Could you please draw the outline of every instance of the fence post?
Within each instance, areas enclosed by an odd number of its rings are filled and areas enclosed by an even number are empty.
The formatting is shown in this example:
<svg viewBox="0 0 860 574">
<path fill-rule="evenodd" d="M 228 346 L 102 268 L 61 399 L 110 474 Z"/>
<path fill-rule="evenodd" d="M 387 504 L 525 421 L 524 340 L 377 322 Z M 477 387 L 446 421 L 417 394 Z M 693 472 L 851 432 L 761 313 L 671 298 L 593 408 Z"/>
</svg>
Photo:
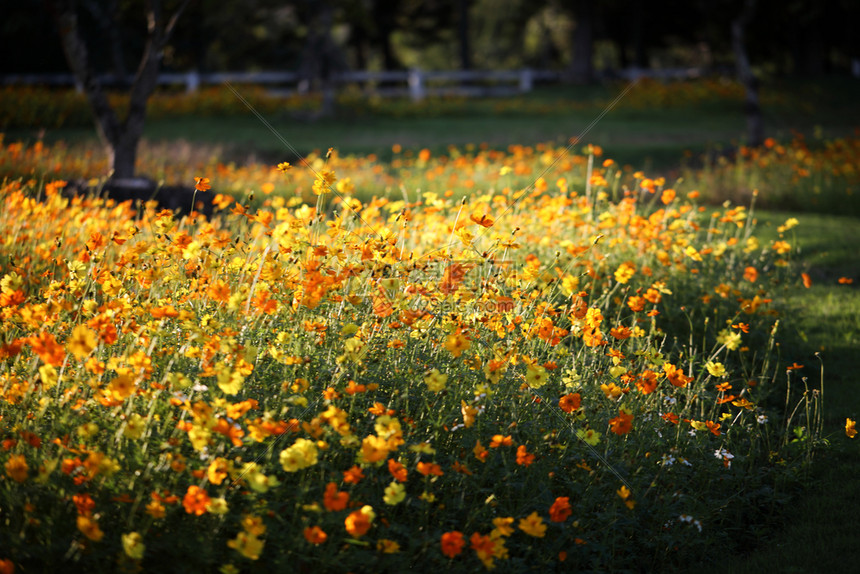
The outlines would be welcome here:
<svg viewBox="0 0 860 574">
<path fill-rule="evenodd" d="M 531 68 L 525 68 L 520 71 L 519 80 L 519 91 L 522 93 L 526 93 L 532 91 L 533 87 L 533 74 Z"/>
<path fill-rule="evenodd" d="M 413 101 L 419 101 L 423 100 L 425 96 L 423 76 L 421 70 L 418 68 L 414 68 L 409 71 L 408 81 L 410 96 Z"/>
<path fill-rule="evenodd" d="M 200 76 L 197 70 L 195 69 L 187 72 L 186 77 L 186 93 L 195 93 L 199 89 L 200 83 Z"/>
</svg>

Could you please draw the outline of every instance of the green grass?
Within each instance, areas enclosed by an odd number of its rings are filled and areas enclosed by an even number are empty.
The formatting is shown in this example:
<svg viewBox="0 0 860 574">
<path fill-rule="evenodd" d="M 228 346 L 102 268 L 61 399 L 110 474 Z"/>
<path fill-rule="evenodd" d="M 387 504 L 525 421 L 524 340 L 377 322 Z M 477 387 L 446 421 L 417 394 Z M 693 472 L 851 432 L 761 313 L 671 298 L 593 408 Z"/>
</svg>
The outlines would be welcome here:
<svg viewBox="0 0 860 574">
<path fill-rule="evenodd" d="M 853 479 L 860 473 L 860 441 L 847 439 L 844 433 L 845 419 L 860 417 L 860 291 L 854 286 L 839 285 L 838 277 L 848 276 L 858 280 L 857 244 L 860 239 L 860 219 L 825 215 L 798 215 L 801 224 L 794 229 L 802 260 L 814 282 L 810 289 L 794 292 L 788 298 L 785 351 L 803 356 L 804 374 L 815 389 L 821 385 L 819 354 L 824 367 L 824 427 L 831 445 L 817 456 L 813 465 L 808 488 L 795 497 L 790 507 L 779 516 L 782 528 L 768 532 L 745 554 L 734 556 L 721 564 L 726 571 L 741 573 L 768 571 L 785 573 L 846 572 L 860 561 L 860 547 L 856 543 L 856 519 L 860 505 L 860 483 Z M 774 229 L 792 214 L 769 212 L 758 214 L 762 229 Z"/>
<path fill-rule="evenodd" d="M 732 141 L 742 137 L 743 120 L 735 114 L 701 115 L 697 110 L 664 110 L 654 113 L 637 110 L 624 110 L 608 115 L 591 129 L 587 129 L 599 111 L 585 110 L 559 115 L 481 115 L 467 116 L 451 115 L 423 118 L 367 117 L 340 117 L 311 121 L 289 118 L 284 115 L 268 118 L 273 128 L 302 155 L 336 146 L 342 153 L 377 154 L 383 159 L 390 156 L 392 143 L 398 143 L 407 149 L 429 148 L 434 154 L 447 153 L 448 147 L 486 144 L 493 148 L 505 148 L 513 142 L 527 145 L 543 142 L 563 143 L 581 136 L 581 146 L 589 143 L 603 146 L 606 155 L 621 163 L 647 169 L 660 169 L 674 166 L 686 150 L 701 154 L 715 141 Z M 144 137 L 152 141 L 185 139 L 193 144 L 222 146 L 233 160 L 242 161 L 251 155 L 271 161 L 294 160 L 294 154 L 250 112 L 247 116 L 236 116 L 219 119 L 189 117 L 148 122 Z M 90 128 L 65 128 L 48 132 L 46 141 L 63 140 L 70 142 L 92 140 L 93 134 Z M 27 133 L 13 131 L 9 139 L 28 137 Z"/>
<path fill-rule="evenodd" d="M 661 99 L 663 84 L 642 84 L 635 86 L 604 116 L 594 123 L 618 93 L 620 86 L 573 87 L 567 86 L 540 88 L 526 97 L 510 99 L 432 100 L 416 106 L 404 100 L 363 101 L 349 98 L 332 118 L 310 121 L 307 113 L 279 112 L 264 115 L 274 128 L 301 155 L 335 146 L 343 153 L 376 154 L 382 159 L 390 158 L 392 144 L 397 143 L 408 149 L 428 148 L 435 154 L 445 153 L 448 147 L 485 144 L 496 149 L 513 144 L 531 145 L 542 142 L 563 143 L 580 136 L 582 145 L 590 143 L 604 147 L 606 156 L 641 170 L 670 171 L 677 167 L 685 154 L 696 162 L 701 153 L 734 148 L 745 139 L 742 102 L 699 93 L 695 102 L 681 100 L 669 89 L 667 99 Z M 762 91 L 768 135 L 790 139 L 792 130 L 810 134 L 817 130 L 827 137 L 845 135 L 860 124 L 860 115 L 854 103 L 860 95 L 858 83 L 833 78 L 810 86 L 789 83 L 775 84 Z M 251 156 L 269 161 L 289 160 L 294 154 L 251 113 L 238 104 L 232 114 L 215 117 L 182 116 L 148 121 L 144 137 L 152 141 L 184 139 L 196 145 L 221 146 L 232 160 L 243 161 Z M 89 126 L 54 129 L 43 133 L 47 142 L 93 140 L 95 135 Z M 38 138 L 38 130 L 8 130 L 6 140 Z"/>
</svg>

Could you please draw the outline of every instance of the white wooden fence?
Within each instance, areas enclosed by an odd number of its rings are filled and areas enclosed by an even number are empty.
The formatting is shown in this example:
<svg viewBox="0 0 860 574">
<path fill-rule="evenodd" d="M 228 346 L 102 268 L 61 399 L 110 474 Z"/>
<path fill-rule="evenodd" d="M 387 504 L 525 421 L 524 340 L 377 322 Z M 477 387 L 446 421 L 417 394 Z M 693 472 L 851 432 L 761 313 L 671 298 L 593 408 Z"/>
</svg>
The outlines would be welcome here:
<svg viewBox="0 0 860 574">
<path fill-rule="evenodd" d="M 330 80 L 333 85 L 339 87 L 350 85 L 357 86 L 365 93 L 385 97 L 408 97 L 417 102 L 429 96 L 452 95 L 468 97 L 515 95 L 530 92 L 537 82 L 551 83 L 560 81 L 564 76 L 563 72 L 525 68 L 517 70 L 477 70 L 425 71 L 417 68 L 403 71 L 351 71 L 334 74 Z M 266 85 L 273 95 L 285 96 L 310 91 L 309 81 L 294 72 L 226 72 L 204 73 L 191 71 L 183 73 L 166 72 L 159 75 L 159 85 L 184 85 L 187 92 L 192 93 L 206 85 L 219 85 L 225 83 Z M 21 74 L 4 76 L 0 81 L 5 85 L 26 85 L 71 86 L 76 84 L 73 74 Z M 668 69 L 658 70 L 630 68 L 616 72 L 616 77 L 631 80 L 648 77 L 666 80 L 695 78 L 703 75 L 699 69 Z M 110 74 L 99 76 L 103 85 L 118 85 L 120 78 Z M 134 77 L 128 76 L 124 81 L 130 84 Z"/>
</svg>

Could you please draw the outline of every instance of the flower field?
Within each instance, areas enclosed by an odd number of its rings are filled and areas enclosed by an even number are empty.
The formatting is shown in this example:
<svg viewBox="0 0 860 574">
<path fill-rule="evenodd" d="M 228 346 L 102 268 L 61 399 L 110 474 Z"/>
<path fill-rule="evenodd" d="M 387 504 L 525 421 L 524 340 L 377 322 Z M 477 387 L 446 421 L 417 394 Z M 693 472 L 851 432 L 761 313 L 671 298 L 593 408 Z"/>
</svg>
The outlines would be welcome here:
<svg viewBox="0 0 860 574">
<path fill-rule="evenodd" d="M 0 319 L 0 568 L 24 572 L 61 564 L 78 571 L 254 571 L 271 568 L 305 571 L 500 570 L 671 570 L 718 548 L 738 549 L 748 521 L 759 519 L 808 464 L 821 433 L 820 390 L 804 387 L 795 357 L 780 354 L 780 295 L 803 280 L 792 264 L 794 218 L 784 222 L 775 241 L 757 239 L 753 206 L 699 204 L 702 193 L 620 167 L 594 147 L 572 156 L 550 146 L 513 146 L 506 151 L 454 150 L 445 158 L 396 149 L 392 163 L 331 153 L 306 157 L 307 164 L 239 167 L 204 161 L 187 174 L 179 164 L 162 168 L 214 197 L 216 216 L 179 216 L 154 205 L 66 195 L 51 174 L 89 178 L 98 173 L 98 159 L 58 154 L 45 147 L 5 144 L 0 168 L 29 175 L 6 180 L 0 192 Z"/>
</svg>

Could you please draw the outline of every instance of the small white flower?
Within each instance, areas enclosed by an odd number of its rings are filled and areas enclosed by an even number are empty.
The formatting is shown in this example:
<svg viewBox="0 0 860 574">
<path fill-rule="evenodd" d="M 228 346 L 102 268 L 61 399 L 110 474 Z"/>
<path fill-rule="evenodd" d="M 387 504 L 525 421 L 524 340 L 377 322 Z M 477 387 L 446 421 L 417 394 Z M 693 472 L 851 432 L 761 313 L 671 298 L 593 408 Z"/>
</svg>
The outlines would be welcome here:
<svg viewBox="0 0 860 574">
<path fill-rule="evenodd" d="M 670 454 L 664 454 L 660 463 L 663 466 L 671 466 L 676 461 L 675 457 Z"/>
<path fill-rule="evenodd" d="M 769 421 L 767 415 L 761 414 L 759 415 L 758 415 L 756 421 L 757 419 L 758 424 L 765 424 Z"/>
</svg>

